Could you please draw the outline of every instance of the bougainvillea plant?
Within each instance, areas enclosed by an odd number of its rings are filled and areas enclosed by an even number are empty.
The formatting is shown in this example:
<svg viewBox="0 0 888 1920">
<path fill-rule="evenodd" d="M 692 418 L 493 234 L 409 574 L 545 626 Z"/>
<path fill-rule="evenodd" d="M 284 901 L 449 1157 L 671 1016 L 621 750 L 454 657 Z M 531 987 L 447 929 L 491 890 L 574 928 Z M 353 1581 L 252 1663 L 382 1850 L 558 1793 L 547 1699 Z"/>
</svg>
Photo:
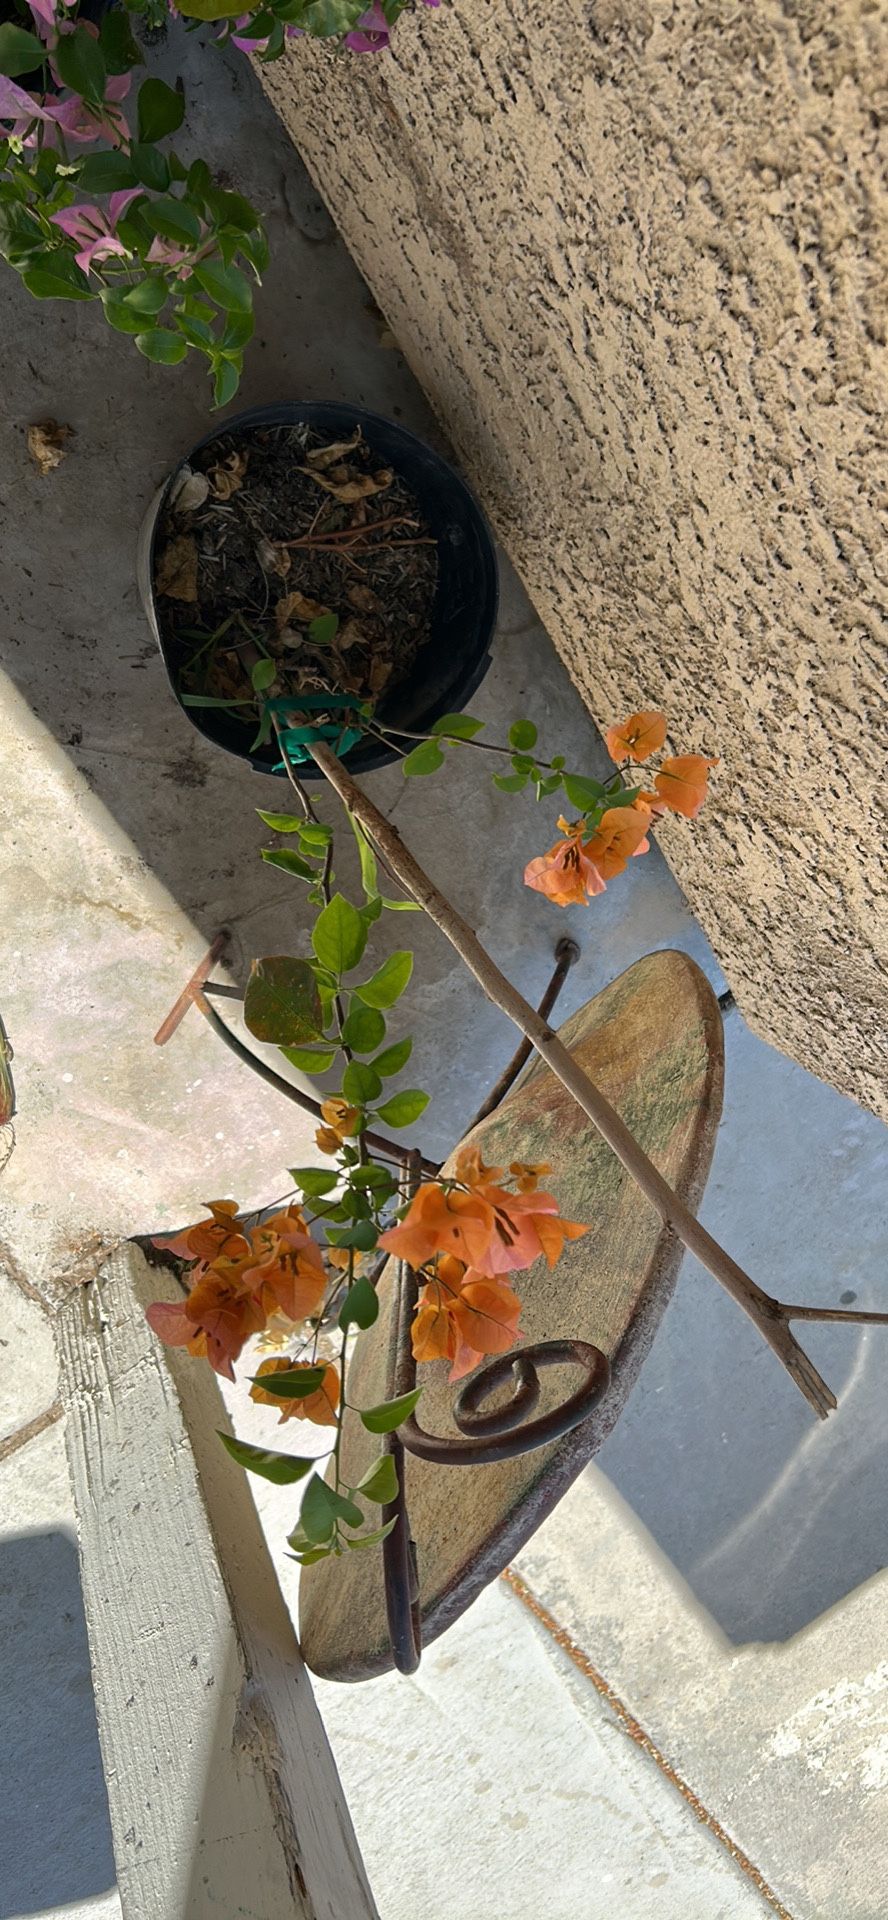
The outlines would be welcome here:
<svg viewBox="0 0 888 1920">
<path fill-rule="evenodd" d="M 453 1382 L 520 1341 L 522 1276 L 541 1258 L 554 1266 L 565 1244 L 584 1235 L 589 1224 L 564 1219 L 546 1180 L 558 1170 L 547 1165 L 486 1166 L 473 1146 L 463 1148 L 447 1176 L 390 1137 L 416 1125 L 429 1101 L 424 1089 L 389 1087 L 410 1062 L 412 1037 L 389 1032 L 389 1017 L 410 983 L 414 956 L 406 947 L 395 950 L 371 973 L 362 969 L 369 930 L 383 912 L 425 907 L 443 925 L 433 888 L 403 869 L 395 874 L 414 898 L 390 899 L 381 893 L 377 855 L 387 858 L 375 811 L 325 746 L 312 752 L 346 797 L 348 820 L 358 844 L 363 901 L 350 901 L 335 885 L 333 828 L 319 820 L 291 767 L 300 813 L 260 813 L 263 823 L 289 844 L 264 849 L 264 859 L 301 881 L 314 914 L 308 955 L 254 961 L 244 1001 L 246 1027 L 306 1075 L 325 1075 L 338 1064 L 338 1087 L 318 1104 L 317 1146 L 329 1164 L 290 1169 L 291 1189 L 270 1212 L 247 1218 L 232 1200 L 209 1203 L 209 1219 L 157 1244 L 184 1261 L 182 1303 L 157 1302 L 147 1310 L 151 1327 L 165 1343 L 186 1348 L 230 1380 L 247 1347 L 252 1399 L 279 1410 L 281 1424 L 296 1419 L 330 1430 L 327 1457 L 271 1450 L 229 1437 L 224 1442 L 238 1463 L 281 1484 L 307 1481 L 290 1551 L 301 1564 L 377 1543 L 396 1522 L 378 1514 L 398 1493 L 394 1459 L 385 1450 L 357 1487 L 344 1483 L 339 1466 L 350 1347 L 378 1318 L 376 1284 L 386 1255 L 405 1259 L 420 1281 L 411 1345 L 417 1362 L 447 1361 Z M 567 771 L 563 757 L 539 759 L 535 725 L 518 720 L 503 748 L 477 741 L 483 722 L 453 713 L 403 755 L 406 776 L 432 775 L 455 750 L 475 746 L 506 760 L 493 782 L 508 793 L 533 785 L 539 800 L 562 794 L 574 817 L 559 819 L 559 839 L 525 866 L 524 882 L 561 906 L 591 900 L 648 848 L 655 823 L 667 811 L 694 819 L 704 801 L 712 759 L 699 753 L 663 758 L 647 786 L 633 772 L 666 745 L 665 716 L 646 710 L 606 735 L 615 773 L 604 782 Z M 414 1412 L 421 1388 L 356 1412 L 372 1434 L 389 1434 Z M 366 709 L 365 726 L 379 731 Z"/>
<path fill-rule="evenodd" d="M 171 12 L 194 26 L 217 22 L 216 37 L 266 61 L 277 60 L 293 37 L 325 38 L 353 55 L 385 51 L 396 22 L 413 0 L 306 0 L 277 0 L 246 10 L 240 0 L 158 0 L 127 0 L 117 7 L 98 0 L 0 0 L 0 251 L 35 297 L 100 302 L 109 325 L 133 338 L 138 351 L 154 362 L 176 366 L 192 348 L 208 359 L 217 407 L 234 397 L 253 326 L 252 288 L 267 264 L 268 249 L 260 215 L 244 196 L 221 185 L 201 158 L 186 166 L 170 143 L 185 121 L 185 96 L 158 77 L 135 78 L 145 56 L 132 28 L 160 29 Z"/>
</svg>

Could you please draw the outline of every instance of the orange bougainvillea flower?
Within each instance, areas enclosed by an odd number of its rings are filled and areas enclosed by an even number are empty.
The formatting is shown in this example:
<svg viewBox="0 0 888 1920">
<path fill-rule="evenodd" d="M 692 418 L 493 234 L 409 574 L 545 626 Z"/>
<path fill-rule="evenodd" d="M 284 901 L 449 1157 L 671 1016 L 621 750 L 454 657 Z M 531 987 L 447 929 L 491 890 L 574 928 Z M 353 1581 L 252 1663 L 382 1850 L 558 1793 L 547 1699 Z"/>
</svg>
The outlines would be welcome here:
<svg viewBox="0 0 888 1920">
<path fill-rule="evenodd" d="M 521 1304 L 507 1282 L 476 1273 L 451 1256 L 442 1256 L 420 1296 L 412 1328 L 413 1353 L 417 1361 L 448 1359 L 451 1363 L 451 1381 L 465 1376 L 488 1354 L 508 1351 L 516 1343 Z"/>
<path fill-rule="evenodd" d="M 495 1227 L 494 1213 L 488 1203 L 476 1194 L 446 1189 L 438 1182 L 427 1182 L 420 1186 L 401 1224 L 384 1232 L 379 1239 L 380 1247 L 401 1257 L 417 1268 L 422 1267 L 439 1252 L 454 1254 L 468 1265 L 483 1264 Z"/>
<path fill-rule="evenodd" d="M 553 1267 L 562 1250 L 564 1241 L 578 1239 L 590 1230 L 588 1225 L 567 1221 L 558 1216 L 558 1203 L 553 1195 L 538 1190 L 513 1194 L 501 1189 L 487 1188 L 484 1196 L 494 1209 L 495 1229 L 485 1256 L 474 1264 L 488 1276 L 520 1270 L 533 1264 L 541 1255 L 545 1255 L 548 1265 Z"/>
<path fill-rule="evenodd" d="M 264 1328 L 267 1314 L 245 1278 L 244 1270 L 254 1258 L 248 1249 L 246 1256 L 233 1260 L 221 1255 L 196 1283 L 182 1306 L 153 1303 L 145 1311 L 153 1330 L 166 1344 L 188 1347 L 193 1354 L 206 1356 L 215 1370 L 229 1379 L 234 1380 L 233 1363 L 238 1357 L 247 1339 Z"/>
<path fill-rule="evenodd" d="M 335 1154 L 346 1138 L 354 1137 L 361 1117 L 359 1109 L 334 1096 L 321 1102 L 321 1112 L 325 1125 L 317 1130 L 315 1138 L 318 1146 L 326 1154 Z"/>
<path fill-rule="evenodd" d="M 456 1157 L 455 1177 L 462 1184 L 473 1189 L 501 1180 L 504 1174 L 504 1168 L 485 1165 L 478 1146 L 468 1146 L 460 1149 Z"/>
<path fill-rule="evenodd" d="M 556 842 L 546 853 L 531 860 L 526 866 L 523 878 L 526 886 L 541 893 L 560 906 L 580 904 L 605 890 L 605 881 L 583 844 L 584 821 L 573 830 L 567 829 L 567 837 Z M 561 820 L 558 825 L 567 828 L 567 823 Z"/>
<path fill-rule="evenodd" d="M 518 1190 L 523 1193 L 535 1191 L 538 1187 L 540 1178 L 550 1173 L 552 1168 L 550 1163 L 531 1163 L 511 1162 L 509 1171 L 515 1177 Z"/>
<path fill-rule="evenodd" d="M 586 844 L 586 849 L 605 881 L 612 879 L 625 870 L 630 857 L 642 854 L 649 850 L 647 830 L 651 822 L 651 809 L 637 801 L 633 805 L 611 808 L 604 813 L 595 832 Z"/>
<path fill-rule="evenodd" d="M 719 763 L 717 759 L 694 754 L 664 760 L 653 780 L 661 803 L 687 818 L 696 818 L 707 795 L 709 769 Z"/>
<path fill-rule="evenodd" d="M 628 758 L 637 763 L 642 763 L 663 746 L 667 731 L 666 717 L 658 711 L 646 710 L 632 715 L 620 725 L 611 727 L 604 735 L 607 749 L 613 761 L 618 762 Z"/>
<path fill-rule="evenodd" d="M 238 1206 L 236 1202 L 223 1200 L 204 1203 L 211 1215 L 211 1220 L 202 1221 L 174 1236 L 153 1236 L 151 1244 L 158 1249 L 170 1251 L 179 1258 L 188 1261 L 199 1260 L 204 1267 L 218 1254 L 224 1252 L 234 1257 L 247 1250 L 247 1242 L 239 1231 Z"/>
<path fill-rule="evenodd" d="M 315 1391 L 303 1398 L 283 1398 L 274 1394 L 273 1386 L 263 1387 L 254 1383 L 250 1390 L 250 1398 L 257 1403 L 272 1405 L 280 1410 L 280 1424 L 292 1418 L 307 1419 L 317 1425 L 336 1425 L 340 1394 L 340 1381 L 337 1367 L 326 1363 L 322 1382 Z M 266 1379 L 278 1372 L 291 1372 L 314 1368 L 318 1363 L 307 1361 L 294 1361 L 284 1355 L 263 1361 L 258 1368 L 257 1376 Z"/>
<path fill-rule="evenodd" d="M 320 1252 L 308 1231 L 301 1208 L 293 1206 L 266 1219 L 251 1234 L 254 1264 L 247 1267 L 245 1276 L 262 1302 L 268 1317 L 277 1309 L 294 1322 L 299 1322 L 317 1311 L 323 1300 L 327 1286 L 327 1275 Z"/>
</svg>

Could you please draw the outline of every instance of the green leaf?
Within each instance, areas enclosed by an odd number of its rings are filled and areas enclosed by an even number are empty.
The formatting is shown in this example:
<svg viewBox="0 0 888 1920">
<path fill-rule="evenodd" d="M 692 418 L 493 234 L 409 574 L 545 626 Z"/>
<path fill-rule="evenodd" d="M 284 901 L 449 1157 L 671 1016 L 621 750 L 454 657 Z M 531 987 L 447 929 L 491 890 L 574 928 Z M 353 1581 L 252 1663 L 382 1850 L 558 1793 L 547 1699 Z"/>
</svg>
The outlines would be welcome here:
<svg viewBox="0 0 888 1920">
<path fill-rule="evenodd" d="M 312 931 L 312 946 L 320 963 L 338 977 L 358 964 L 363 954 L 367 938 L 367 929 L 357 909 L 340 894 L 336 892 L 329 904 L 319 916 Z"/>
<path fill-rule="evenodd" d="M 60 298 L 76 300 L 90 299 L 95 297 L 85 276 L 65 252 L 34 254 L 27 269 L 22 275 L 23 283 L 36 298 Z"/>
<path fill-rule="evenodd" d="M 82 163 L 77 179 L 77 189 L 94 194 L 105 194 L 136 185 L 136 176 L 128 157 L 116 149 L 89 155 Z M 116 16 L 108 15 L 109 19 Z"/>
<path fill-rule="evenodd" d="M 398 1479 L 394 1459 L 387 1453 L 380 1456 L 362 1478 L 355 1491 L 376 1504 L 388 1505 L 398 1497 Z"/>
<path fill-rule="evenodd" d="M 362 884 L 368 900 L 378 898 L 378 874 L 376 858 L 371 845 L 360 824 L 353 815 L 349 813 L 348 818 L 354 834 L 358 849 Z"/>
<path fill-rule="evenodd" d="M 228 310 L 221 345 L 223 352 L 227 355 L 239 352 L 247 345 L 253 334 L 255 326 L 255 319 L 252 311 L 232 311 Z"/>
<path fill-rule="evenodd" d="M 260 658 L 253 666 L 251 672 L 251 682 L 254 689 L 257 693 L 266 692 L 277 676 L 277 663 L 271 658 Z"/>
<path fill-rule="evenodd" d="M 407 777 L 432 774 L 444 764 L 444 753 L 436 740 L 428 740 L 415 748 L 402 761 L 402 773 Z"/>
<path fill-rule="evenodd" d="M 133 170 L 139 182 L 155 192 L 165 193 L 170 184 L 170 171 L 167 159 L 157 148 L 148 143 L 133 143 L 130 154 Z"/>
<path fill-rule="evenodd" d="M 342 1039 L 351 1050 L 358 1053 L 372 1053 L 385 1037 L 386 1025 L 382 1012 L 359 1003 L 352 1006 L 343 1026 Z"/>
<path fill-rule="evenodd" d="M 355 1248 L 363 1252 L 372 1251 L 378 1243 L 378 1231 L 372 1221 L 366 1218 L 356 1221 L 353 1225 L 339 1229 L 328 1229 L 328 1237 L 331 1245 L 348 1248 Z"/>
<path fill-rule="evenodd" d="M 309 1566 L 331 1557 L 332 1548 L 325 1545 L 290 1553 L 288 1556 L 301 1566 Z M 347 1539 L 345 1545 L 350 1546 L 357 1543 Z"/>
<path fill-rule="evenodd" d="M 307 1168 L 294 1168 L 289 1170 L 294 1183 L 306 1195 L 316 1197 L 326 1193 L 336 1186 L 340 1178 L 339 1173 L 319 1168 L 309 1167 Z"/>
<path fill-rule="evenodd" d="M 637 798 L 641 791 L 641 787 L 627 788 L 620 788 L 613 793 L 605 793 L 602 804 L 605 810 L 619 807 L 632 806 Z"/>
<path fill-rule="evenodd" d="M 361 0 L 339 0 L 305 0 L 298 14 L 298 23 L 310 34 L 317 37 L 335 37 L 351 31 L 359 19 L 364 8 Z"/>
<path fill-rule="evenodd" d="M 374 1058 L 371 1063 L 377 1074 L 386 1077 L 393 1076 L 402 1070 L 411 1056 L 413 1045 L 413 1039 L 409 1036 L 395 1043 Z"/>
<path fill-rule="evenodd" d="M 292 1045 L 322 1037 L 322 1015 L 319 993 L 312 969 L 308 962 L 286 956 L 276 956 L 254 960 L 244 999 L 244 1018 L 248 1029 L 258 1040 L 281 1046 Z"/>
<path fill-rule="evenodd" d="M 348 1292 L 339 1314 L 338 1323 L 341 1330 L 345 1331 L 351 1326 L 355 1326 L 361 1330 L 366 1330 L 376 1322 L 379 1311 L 379 1303 L 375 1290 L 365 1276 L 361 1276 L 354 1283 Z"/>
<path fill-rule="evenodd" d="M 336 1049 L 316 1049 L 292 1047 L 282 1047 L 280 1050 L 288 1061 L 297 1069 L 310 1075 L 320 1075 L 329 1070 L 336 1058 Z"/>
<path fill-rule="evenodd" d="M 379 1075 L 371 1066 L 358 1062 L 349 1062 L 343 1075 L 342 1088 L 343 1097 L 351 1104 L 364 1106 L 379 1096 L 382 1090 L 382 1081 Z"/>
<path fill-rule="evenodd" d="M 107 12 L 101 22 L 99 33 L 99 42 L 108 74 L 119 75 L 127 72 L 134 66 L 143 64 L 142 53 L 133 36 L 127 16 L 122 8 L 114 7 Z"/>
<path fill-rule="evenodd" d="M 115 329 L 125 334 L 134 335 L 141 333 L 144 328 L 144 316 L 134 313 L 116 290 L 103 290 L 101 297 L 106 320 Z"/>
<path fill-rule="evenodd" d="M 0 74 L 13 78 L 41 68 L 47 56 L 45 46 L 35 34 L 8 21 L 0 25 Z"/>
<path fill-rule="evenodd" d="M 601 783 L 570 774 L 563 774 L 562 779 L 565 792 L 572 805 L 583 812 L 597 805 L 606 790 Z"/>
<path fill-rule="evenodd" d="M 419 912 L 423 911 L 420 903 L 407 899 L 393 900 L 381 895 L 381 903 L 384 909 L 399 912 Z"/>
<path fill-rule="evenodd" d="M 379 1528 L 355 1538 L 347 1538 L 345 1542 L 348 1549 L 355 1550 L 369 1548 L 377 1545 L 389 1535 L 398 1522 L 398 1514 Z"/>
<path fill-rule="evenodd" d="M 372 1433 L 382 1433 L 393 1431 L 414 1411 L 422 1392 L 421 1387 L 398 1397 L 360 1412 L 360 1419 L 365 1428 Z"/>
<path fill-rule="evenodd" d="M 358 998 L 368 1006 L 384 1009 L 390 1008 L 401 997 L 409 982 L 413 968 L 413 953 L 409 950 L 396 950 L 368 981 L 354 988 Z"/>
<path fill-rule="evenodd" d="M 257 808 L 256 810 L 261 820 L 273 831 L 285 834 L 299 832 L 303 825 L 302 818 L 291 814 L 272 812 Z"/>
<path fill-rule="evenodd" d="M 272 1374 L 249 1376 L 251 1383 L 282 1399 L 297 1400 L 306 1398 L 323 1386 L 326 1370 L 325 1366 L 289 1370 L 281 1370 Z"/>
<path fill-rule="evenodd" d="M 420 1117 L 429 1104 L 429 1095 L 419 1089 L 408 1089 L 393 1095 L 385 1104 L 378 1108 L 378 1114 L 385 1124 L 397 1129 L 409 1126 Z"/>
<path fill-rule="evenodd" d="M 298 830 L 303 846 L 315 852 L 323 853 L 334 838 L 334 829 L 322 822 L 308 821 L 299 821 Z"/>
<path fill-rule="evenodd" d="M 509 744 L 515 749 L 522 752 L 531 750 L 535 746 L 538 736 L 538 729 L 534 724 L 526 720 L 519 720 L 511 725 L 508 735 Z"/>
<path fill-rule="evenodd" d="M 156 328 L 136 335 L 136 346 L 143 355 L 151 361 L 163 365 L 177 365 L 184 359 L 187 353 L 187 344 L 180 334 L 165 328 Z"/>
<path fill-rule="evenodd" d="M 239 232 L 251 233 L 260 226 L 260 216 L 248 200 L 238 192 L 222 190 L 209 183 L 204 189 L 204 197 L 218 224 L 232 228 Z"/>
<path fill-rule="evenodd" d="M 470 739 L 483 729 L 486 723 L 469 715 L 457 713 L 451 713 L 444 716 L 433 725 L 431 732 L 435 735 L 456 739 Z"/>
<path fill-rule="evenodd" d="M 222 19 L 232 18 L 243 12 L 243 0 L 177 0 L 177 12 L 186 17 L 210 22 Z"/>
<path fill-rule="evenodd" d="M 516 774 L 508 775 L 494 774 L 492 783 L 500 790 L 508 792 L 517 792 L 526 787 L 529 775 L 525 774 Z"/>
<path fill-rule="evenodd" d="M 352 1169 L 349 1176 L 350 1183 L 354 1188 L 368 1189 L 374 1192 L 380 1192 L 387 1197 L 395 1188 L 396 1182 L 389 1169 L 373 1162 L 359 1164 Z"/>
<path fill-rule="evenodd" d="M 308 637 L 314 645 L 322 646 L 331 645 L 339 629 L 339 617 L 336 613 L 330 612 L 318 616 L 309 623 L 308 630 Z"/>
<path fill-rule="evenodd" d="M 59 35 L 53 54 L 53 61 L 63 84 L 89 102 L 99 105 L 104 99 L 106 76 L 106 66 L 99 42 L 81 26 L 76 26 L 73 32 Z"/>
<path fill-rule="evenodd" d="M 336 1516 L 328 1496 L 332 1491 L 318 1475 L 309 1481 L 298 1516 L 300 1527 L 308 1540 L 320 1545 L 331 1538 L 335 1530 Z"/>
<path fill-rule="evenodd" d="M 252 306 L 252 291 L 246 276 L 235 266 L 224 266 L 208 259 L 195 267 L 194 278 L 208 295 L 227 312 L 240 313 L 250 313 Z"/>
<path fill-rule="evenodd" d="M 260 849 L 260 856 L 268 864 L 306 880 L 313 882 L 318 878 L 317 869 L 309 865 L 307 861 L 291 849 Z"/>
<path fill-rule="evenodd" d="M 240 379 L 240 367 L 229 360 L 222 360 L 214 365 L 214 404 L 217 409 L 226 406 L 236 394 Z"/>
<path fill-rule="evenodd" d="M 139 89 L 137 107 L 138 141 L 152 143 L 173 133 L 182 125 L 185 112 L 185 102 L 183 93 L 170 87 L 162 80 L 152 76 L 144 81 Z"/>
<path fill-rule="evenodd" d="M 292 1484 L 306 1476 L 318 1463 L 314 1458 L 305 1459 L 258 1447 L 220 1431 L 219 1436 L 231 1457 L 242 1467 L 261 1476 L 278 1485 Z"/>
<path fill-rule="evenodd" d="M 561 784 L 561 780 L 559 774 L 554 774 L 538 783 L 538 797 L 548 797 L 560 788 Z"/>
<path fill-rule="evenodd" d="M 164 280 L 156 276 L 150 276 L 123 292 L 121 298 L 136 312 L 153 315 L 162 309 L 168 297 L 168 289 Z"/>
<path fill-rule="evenodd" d="M 185 248 L 198 244 L 201 238 L 201 226 L 198 216 L 186 203 L 172 195 L 168 195 L 146 204 L 144 208 L 144 217 L 151 231 Z"/>
</svg>

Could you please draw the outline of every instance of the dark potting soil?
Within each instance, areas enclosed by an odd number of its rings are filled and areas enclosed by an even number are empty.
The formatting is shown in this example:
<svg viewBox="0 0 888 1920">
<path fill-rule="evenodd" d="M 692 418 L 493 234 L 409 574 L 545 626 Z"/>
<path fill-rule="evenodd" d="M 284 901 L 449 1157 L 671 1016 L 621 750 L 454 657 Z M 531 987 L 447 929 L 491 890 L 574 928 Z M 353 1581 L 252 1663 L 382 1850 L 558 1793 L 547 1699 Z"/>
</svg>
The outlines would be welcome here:
<svg viewBox="0 0 888 1920">
<path fill-rule="evenodd" d="M 159 619 L 181 692 L 250 703 L 230 711 L 255 733 L 257 713 L 250 675 L 258 656 L 269 655 L 277 668 L 270 696 L 328 693 L 352 694 L 357 702 L 383 700 L 406 676 L 429 634 L 437 577 L 437 545 L 410 489 L 391 468 L 383 468 L 357 430 L 341 443 L 302 425 L 253 428 L 220 437 L 200 451 L 179 477 L 158 529 L 155 580 Z"/>
</svg>

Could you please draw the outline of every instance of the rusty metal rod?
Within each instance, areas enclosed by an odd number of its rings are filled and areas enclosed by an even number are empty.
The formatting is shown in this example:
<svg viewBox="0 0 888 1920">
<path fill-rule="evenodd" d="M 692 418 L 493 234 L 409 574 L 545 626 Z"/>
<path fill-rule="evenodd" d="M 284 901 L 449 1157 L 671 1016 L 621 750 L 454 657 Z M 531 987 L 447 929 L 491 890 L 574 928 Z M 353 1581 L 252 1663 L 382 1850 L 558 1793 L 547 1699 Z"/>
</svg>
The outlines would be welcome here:
<svg viewBox="0 0 888 1920">
<path fill-rule="evenodd" d="M 493 1112 L 507 1094 L 534 1051 L 532 1043 L 524 1039 L 490 1092 L 469 1123 L 465 1131 L 470 1132 Z M 538 1007 L 539 1016 L 546 1019 L 556 1003 L 570 969 L 580 957 L 579 944 L 567 935 L 559 939 L 555 950 L 556 968 Z"/>
</svg>

